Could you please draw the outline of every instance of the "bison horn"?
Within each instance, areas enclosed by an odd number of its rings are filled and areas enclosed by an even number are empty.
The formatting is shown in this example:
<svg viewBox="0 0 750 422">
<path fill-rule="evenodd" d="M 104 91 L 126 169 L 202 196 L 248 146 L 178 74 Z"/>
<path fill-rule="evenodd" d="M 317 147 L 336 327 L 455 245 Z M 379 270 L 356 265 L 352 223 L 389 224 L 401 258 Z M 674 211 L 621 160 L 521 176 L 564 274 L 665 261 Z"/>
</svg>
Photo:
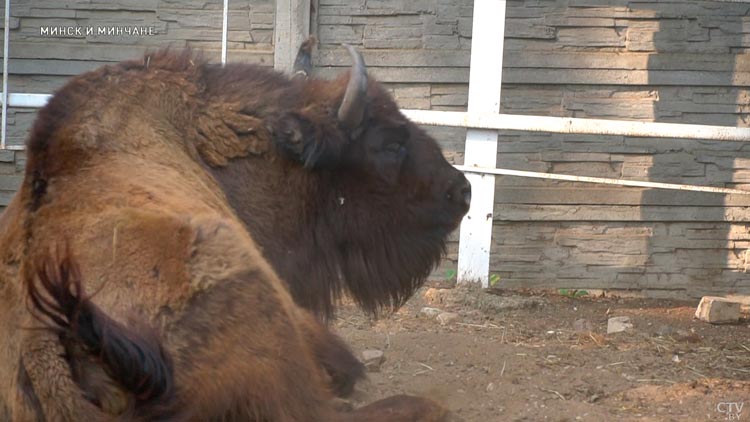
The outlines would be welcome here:
<svg viewBox="0 0 750 422">
<path fill-rule="evenodd" d="M 344 97 L 338 112 L 338 120 L 348 129 L 353 130 L 357 128 L 363 120 L 366 102 L 366 94 L 368 82 L 367 71 L 364 61 L 361 55 L 355 48 L 348 44 L 344 44 L 352 58 L 353 62 L 347 87 Z"/>
</svg>

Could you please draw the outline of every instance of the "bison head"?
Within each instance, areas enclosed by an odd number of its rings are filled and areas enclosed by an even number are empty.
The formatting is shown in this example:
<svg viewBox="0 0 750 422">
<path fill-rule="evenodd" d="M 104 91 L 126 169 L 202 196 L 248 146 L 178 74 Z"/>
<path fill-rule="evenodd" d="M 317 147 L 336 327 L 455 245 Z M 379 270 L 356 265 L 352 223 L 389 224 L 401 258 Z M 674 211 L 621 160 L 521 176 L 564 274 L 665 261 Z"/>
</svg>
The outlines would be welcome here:
<svg viewBox="0 0 750 422">
<path fill-rule="evenodd" d="M 446 161 L 437 142 L 404 116 L 384 88 L 369 77 L 362 56 L 352 46 L 347 46 L 353 60 L 351 70 L 336 81 L 296 78 L 273 90 L 275 100 L 271 112 L 245 108 L 247 113 L 261 116 L 266 123 L 273 148 L 267 156 L 236 159 L 214 170 L 230 201 L 276 270 L 289 285 L 297 303 L 324 315 L 330 315 L 335 301 L 345 289 L 364 309 L 373 312 L 399 307 L 420 286 L 440 259 L 448 234 L 456 228 L 469 207 L 471 188 L 464 175 Z"/>
</svg>

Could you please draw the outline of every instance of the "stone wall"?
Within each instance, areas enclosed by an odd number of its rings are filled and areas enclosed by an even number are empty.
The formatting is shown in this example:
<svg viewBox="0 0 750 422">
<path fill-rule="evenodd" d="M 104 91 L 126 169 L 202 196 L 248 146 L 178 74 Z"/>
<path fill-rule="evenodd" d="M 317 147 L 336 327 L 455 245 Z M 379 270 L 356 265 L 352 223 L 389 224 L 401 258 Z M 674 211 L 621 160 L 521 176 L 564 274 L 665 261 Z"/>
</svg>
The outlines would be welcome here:
<svg viewBox="0 0 750 422">
<path fill-rule="evenodd" d="M 502 100 L 503 113 L 658 121 L 747 127 L 750 92 L 750 4 L 712 1 L 670 2 L 651 0 L 508 0 Z M 498 177 L 491 268 L 502 286 L 578 288 L 647 289 L 650 294 L 750 293 L 750 278 L 745 274 L 750 258 L 750 201 L 749 197 L 548 181 L 513 177 Z M 311 29 L 321 40 L 315 60 L 317 76 L 331 77 L 350 63 L 339 43 L 348 42 L 362 50 L 372 74 L 386 84 L 403 107 L 442 110 L 466 110 L 472 18 L 472 0 L 313 0 Z M 69 76 L 104 63 L 141 55 L 144 49 L 168 44 L 205 49 L 218 58 L 221 21 L 220 0 L 140 0 L 124 2 L 93 1 L 62 7 L 53 1 L 13 2 L 11 28 L 11 92 L 50 92 Z M 501 132 L 497 166 L 512 169 L 750 189 L 750 145 L 727 142 L 609 136 Z M 271 0 L 231 0 L 229 59 L 272 65 L 274 4 Z M 40 25 L 152 25 L 159 31 L 156 36 L 133 38 L 52 39 L 39 36 Z M 6 203 L 20 179 L 14 175 L 23 165 L 23 153 L 0 152 L 0 206 Z M 462 163 L 464 130 L 446 128 L 428 128 L 439 138 L 451 162 Z M 34 112 L 13 110 L 9 128 L 12 141 L 20 144 Z M 455 265 L 456 242 L 449 244 L 450 255 L 435 276 L 450 275 Z"/>
</svg>

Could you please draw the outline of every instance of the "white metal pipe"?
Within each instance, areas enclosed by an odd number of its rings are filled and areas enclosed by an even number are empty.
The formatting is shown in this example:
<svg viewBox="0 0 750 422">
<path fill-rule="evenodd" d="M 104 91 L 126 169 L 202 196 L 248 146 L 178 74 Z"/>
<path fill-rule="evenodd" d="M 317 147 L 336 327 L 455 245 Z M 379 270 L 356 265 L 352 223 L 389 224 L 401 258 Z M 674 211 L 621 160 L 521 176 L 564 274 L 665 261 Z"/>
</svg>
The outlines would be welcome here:
<svg viewBox="0 0 750 422">
<path fill-rule="evenodd" d="M 546 132 L 591 134 L 699 139 L 710 139 L 722 141 L 750 141 L 750 128 L 740 128 L 720 126 L 611 120 L 532 116 L 520 115 L 495 114 L 403 109 L 403 113 L 414 122 L 419 124 L 477 128 L 498 130 L 502 129 Z M 8 106 L 35 108 L 44 106 L 52 95 L 48 94 L 9 93 L 7 98 Z M 6 98 L 3 92 L 2 99 Z"/>
<path fill-rule="evenodd" d="M 506 0 L 475 0 L 473 6 L 473 35 L 471 49 L 468 102 L 468 113 L 499 113 L 500 107 L 506 4 Z M 462 222 L 460 228 L 457 270 L 459 283 L 480 281 L 486 287 L 489 282 L 490 249 L 492 242 L 492 215 L 494 207 L 495 176 L 487 174 L 468 174 L 467 177 L 475 194 L 469 210 Z M 490 128 L 470 128 L 466 134 L 464 160 L 466 164 L 481 167 L 495 167 L 497 157 L 498 131 Z"/>
<path fill-rule="evenodd" d="M 8 76 L 9 42 L 10 10 L 10 0 L 5 0 L 4 21 L 4 35 L 3 58 L 3 70 L 2 93 L 2 108 L 0 136 L 0 149 L 5 149 L 6 143 L 7 119 Z"/>
<path fill-rule="evenodd" d="M 484 174 L 502 175 L 567 181 L 638 187 L 690 191 L 730 194 L 750 195 L 750 191 L 746 190 L 705 186 L 652 182 L 593 177 L 556 174 L 493 168 L 485 168 L 457 165 L 454 167 L 461 171 L 466 172 Z"/>
<path fill-rule="evenodd" d="M 44 106 L 52 96 L 48 94 L 38 94 L 16 93 L 9 93 L 7 96 L 7 105 L 11 107 L 34 108 L 40 108 Z M 2 95 L 3 100 L 6 100 L 6 95 Z"/>
<path fill-rule="evenodd" d="M 563 133 L 612 135 L 690 139 L 706 139 L 741 142 L 750 140 L 750 128 L 669 123 L 611 120 L 500 114 L 421 110 L 401 110 L 407 117 L 416 123 L 422 124 L 473 128 Z"/>
<path fill-rule="evenodd" d="M 223 7 L 223 20 L 222 33 L 221 56 L 221 61 L 222 65 L 225 65 L 227 60 L 227 43 L 228 21 L 228 0 L 224 0 Z"/>
<path fill-rule="evenodd" d="M 488 114 L 457 112 L 403 109 L 403 113 L 414 122 L 419 124 L 490 129 L 498 129 L 547 132 L 656 137 L 682 138 L 687 139 L 706 139 L 741 142 L 750 140 L 750 128 L 741 128 L 718 126 L 666 123 L 570 118 L 498 114 Z M 38 108 L 44 106 L 52 95 L 47 94 L 10 93 L 7 97 L 7 106 L 14 107 Z M 5 100 L 6 96 L 3 91 L 0 101 Z"/>
</svg>

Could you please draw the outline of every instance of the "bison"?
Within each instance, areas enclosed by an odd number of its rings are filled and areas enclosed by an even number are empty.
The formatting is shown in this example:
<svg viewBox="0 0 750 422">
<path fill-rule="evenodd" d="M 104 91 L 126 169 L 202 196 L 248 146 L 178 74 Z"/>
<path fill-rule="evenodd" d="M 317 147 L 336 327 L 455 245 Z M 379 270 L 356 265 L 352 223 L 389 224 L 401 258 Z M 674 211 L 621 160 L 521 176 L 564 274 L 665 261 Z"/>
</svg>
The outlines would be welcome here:
<svg viewBox="0 0 750 422">
<path fill-rule="evenodd" d="M 28 158 L 23 185 L 0 218 L 0 419 L 74 421 L 86 420 L 437 421 L 447 417 L 443 408 L 427 399 L 399 395 L 351 412 L 337 411 L 331 397 L 348 394 L 364 370 L 345 344 L 313 314 L 330 315 L 336 299 L 346 290 L 366 309 L 375 312 L 400 305 L 424 279 L 439 258 L 446 237 L 469 208 L 470 188 L 464 177 L 444 160 L 437 143 L 404 117 L 381 85 L 369 79 L 361 56 L 350 48 L 354 62 L 351 71 L 334 81 L 287 77 L 266 69 L 243 64 L 213 65 L 191 52 L 162 51 L 74 77 L 40 111 L 27 140 Z"/>
</svg>

